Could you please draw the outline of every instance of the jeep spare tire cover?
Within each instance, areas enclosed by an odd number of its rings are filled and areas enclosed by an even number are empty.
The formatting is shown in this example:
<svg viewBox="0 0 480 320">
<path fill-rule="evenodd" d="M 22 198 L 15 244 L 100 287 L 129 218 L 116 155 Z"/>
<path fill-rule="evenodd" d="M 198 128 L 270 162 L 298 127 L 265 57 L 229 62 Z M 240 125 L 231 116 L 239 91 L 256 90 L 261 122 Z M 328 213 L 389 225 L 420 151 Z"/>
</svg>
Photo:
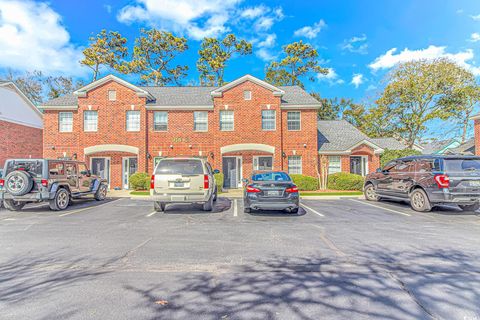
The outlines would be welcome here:
<svg viewBox="0 0 480 320">
<path fill-rule="evenodd" d="M 17 196 L 21 196 L 26 194 L 32 190 L 33 184 L 33 180 L 31 176 L 27 172 L 21 171 L 13 171 L 6 176 L 5 181 L 5 187 L 6 191 L 12 195 Z"/>
</svg>

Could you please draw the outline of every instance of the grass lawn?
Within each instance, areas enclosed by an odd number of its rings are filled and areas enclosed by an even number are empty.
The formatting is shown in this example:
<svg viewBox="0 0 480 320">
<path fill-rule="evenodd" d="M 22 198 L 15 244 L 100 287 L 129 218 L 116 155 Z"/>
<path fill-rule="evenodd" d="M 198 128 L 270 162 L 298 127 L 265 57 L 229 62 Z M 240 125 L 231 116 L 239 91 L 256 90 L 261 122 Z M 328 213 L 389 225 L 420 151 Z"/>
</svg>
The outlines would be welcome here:
<svg viewBox="0 0 480 320">
<path fill-rule="evenodd" d="M 137 196 L 149 196 L 150 194 L 150 192 L 148 191 L 134 191 L 130 192 L 130 195 Z"/>
<path fill-rule="evenodd" d="M 323 191 L 315 192 L 311 192 L 308 191 L 304 192 L 300 192 L 300 196 L 356 196 L 364 194 L 360 191 L 333 191 L 321 192 Z"/>
</svg>

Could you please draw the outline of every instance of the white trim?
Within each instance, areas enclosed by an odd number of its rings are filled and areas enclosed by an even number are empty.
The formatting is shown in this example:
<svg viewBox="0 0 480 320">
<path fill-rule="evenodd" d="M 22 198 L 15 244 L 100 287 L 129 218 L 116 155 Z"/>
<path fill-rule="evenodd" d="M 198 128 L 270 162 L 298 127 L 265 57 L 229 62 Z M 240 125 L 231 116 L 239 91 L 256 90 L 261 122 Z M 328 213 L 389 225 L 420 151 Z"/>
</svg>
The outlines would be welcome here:
<svg viewBox="0 0 480 320">
<path fill-rule="evenodd" d="M 64 110 L 73 111 L 78 110 L 78 106 L 39 106 L 39 109 L 44 110 Z"/>
<path fill-rule="evenodd" d="M 0 86 L 3 87 L 9 86 L 14 89 L 27 104 L 40 118 L 43 122 L 43 115 L 40 111 L 26 95 L 16 86 L 14 82 L 8 82 L 4 83 L 0 83 Z"/>
<path fill-rule="evenodd" d="M 94 157 L 90 157 L 90 161 L 89 166 L 90 171 L 92 172 L 92 161 L 94 158 L 97 159 L 102 159 L 109 160 L 108 170 L 109 168 L 108 177 L 108 187 L 110 190 L 111 184 L 111 157 L 107 157 L 99 156 L 98 157 L 92 156 Z M 123 181 L 122 182 L 123 184 Z"/>
<path fill-rule="evenodd" d="M 302 115 L 301 111 L 297 110 L 289 110 L 288 112 L 287 110 L 286 121 L 287 131 L 295 132 L 297 131 L 301 131 L 302 125 Z M 300 116 L 298 121 L 299 121 L 300 128 L 298 130 L 294 130 L 288 129 L 288 113 L 290 113 L 291 112 L 296 112 L 300 113 Z"/>
<path fill-rule="evenodd" d="M 201 121 L 196 123 L 201 124 L 206 123 L 206 129 L 204 130 L 199 130 L 195 129 L 195 113 L 198 112 L 206 112 L 204 111 L 195 111 L 193 114 L 193 132 L 208 132 L 209 126 L 209 115 L 207 111 L 206 113 L 207 117 L 206 118 L 206 122 Z"/>
<path fill-rule="evenodd" d="M 258 144 L 252 143 L 250 144 L 247 143 L 243 144 L 236 144 L 224 146 L 220 148 L 221 155 L 222 154 L 231 152 L 244 151 L 260 151 L 274 154 L 275 152 L 275 147 L 263 144 Z"/>
<path fill-rule="evenodd" d="M 86 97 L 87 92 L 105 83 L 110 81 L 114 81 L 126 87 L 131 89 L 136 92 L 137 96 L 142 97 L 150 98 L 153 100 L 154 98 L 149 92 L 138 87 L 120 78 L 110 74 L 83 87 L 75 91 L 73 94 L 80 97 Z"/>
<path fill-rule="evenodd" d="M 348 155 L 352 153 L 348 151 L 330 151 L 326 150 L 328 151 L 319 151 L 318 153 L 321 155 Z"/>
<path fill-rule="evenodd" d="M 364 176 L 368 175 L 369 171 L 369 162 L 368 155 L 352 155 L 349 157 L 350 163 L 352 157 L 360 157 L 361 159 L 361 163 L 360 161 L 361 166 L 362 176 Z M 351 169 L 351 164 L 350 166 L 350 171 Z M 365 166 L 365 167 L 362 166 L 366 165 Z M 363 172 L 364 171 L 366 172 Z"/>
<path fill-rule="evenodd" d="M 97 145 L 84 148 L 84 155 L 89 155 L 101 152 L 126 152 L 138 155 L 139 153 L 139 148 L 137 147 L 125 145 L 113 144 L 104 144 L 102 145 Z"/>
<path fill-rule="evenodd" d="M 214 106 L 213 105 L 203 106 L 157 106 L 147 105 L 145 110 L 162 111 L 173 111 L 179 110 L 200 111 L 205 111 L 214 110 Z"/>
<path fill-rule="evenodd" d="M 43 129 L 43 126 L 40 126 L 24 122 L 5 117 L 0 115 L 0 121 L 3 121 L 13 123 L 19 125 L 25 126 L 37 129 Z"/>
<path fill-rule="evenodd" d="M 364 144 L 374 149 L 374 153 L 381 153 L 385 150 L 380 147 L 372 142 L 369 141 L 365 139 L 355 144 L 345 151 L 352 152 L 352 150 L 363 144 Z"/>
<path fill-rule="evenodd" d="M 130 159 L 136 159 L 137 161 L 137 173 L 138 171 L 138 157 L 126 156 L 124 157 L 122 157 L 122 173 L 121 171 L 122 177 L 122 189 L 127 190 L 129 190 L 129 178 L 127 175 L 127 183 L 126 188 L 124 182 L 125 169 L 127 169 L 128 171 L 130 164 Z M 128 166 L 129 167 L 125 168 L 124 163 L 125 159 L 128 159 Z"/>
<path fill-rule="evenodd" d="M 319 104 L 317 105 L 281 105 L 281 109 L 290 110 L 295 110 L 312 109 L 318 109 L 322 106 Z"/>
<path fill-rule="evenodd" d="M 252 76 L 248 74 L 247 74 L 223 86 L 212 91 L 211 94 L 214 97 L 220 97 L 223 95 L 223 91 L 225 91 L 238 85 L 246 81 L 249 81 L 261 86 L 269 90 L 273 91 L 273 95 L 276 96 L 282 96 L 286 93 L 284 91 L 264 81 Z"/>
<path fill-rule="evenodd" d="M 474 115 L 469 118 L 471 120 L 475 120 L 480 119 L 480 113 L 475 115 Z"/>
<path fill-rule="evenodd" d="M 241 156 L 222 156 L 222 169 L 223 167 L 223 159 L 226 158 L 235 158 L 235 164 L 237 167 L 237 174 L 239 173 L 240 178 L 238 182 L 237 180 L 237 188 L 242 188 L 243 186 L 243 157 Z M 240 165 L 238 168 L 238 159 L 240 159 Z"/>
<path fill-rule="evenodd" d="M 277 114 L 275 109 L 262 109 L 261 112 L 261 121 L 262 131 L 276 131 L 277 127 L 276 128 L 277 122 L 276 124 L 277 118 Z M 274 113 L 274 118 L 273 120 L 274 124 L 274 128 L 272 129 L 264 129 L 263 126 L 263 120 L 264 122 L 263 116 L 263 112 L 265 111 L 270 111 Z M 271 119 L 266 119 L 269 121 L 271 121 Z"/>
<path fill-rule="evenodd" d="M 255 170 L 259 170 L 261 169 L 256 169 L 255 166 L 255 160 L 257 160 L 257 166 L 258 164 L 258 159 L 261 157 L 270 157 L 272 160 L 272 168 L 269 170 L 274 170 L 274 159 L 273 155 L 255 155 L 257 156 L 253 156 L 253 162 L 252 164 L 254 172 Z"/>
</svg>

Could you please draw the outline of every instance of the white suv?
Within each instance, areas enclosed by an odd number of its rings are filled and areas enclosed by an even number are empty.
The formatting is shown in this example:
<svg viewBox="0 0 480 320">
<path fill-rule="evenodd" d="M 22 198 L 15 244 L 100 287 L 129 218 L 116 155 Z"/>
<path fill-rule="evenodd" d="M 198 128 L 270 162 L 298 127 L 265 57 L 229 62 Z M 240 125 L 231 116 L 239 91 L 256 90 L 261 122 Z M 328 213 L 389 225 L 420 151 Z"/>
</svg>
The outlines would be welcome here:
<svg viewBox="0 0 480 320">
<path fill-rule="evenodd" d="M 217 170 L 213 170 L 210 164 L 205 160 L 198 158 L 179 158 L 167 158 L 161 159 L 157 165 L 151 178 L 150 189 L 150 195 L 154 203 L 154 207 L 156 211 L 165 211 L 166 204 L 173 203 L 202 203 L 204 212 L 213 210 L 213 203 L 217 197 L 217 188 L 215 183 L 214 174 L 220 172 Z"/>
</svg>

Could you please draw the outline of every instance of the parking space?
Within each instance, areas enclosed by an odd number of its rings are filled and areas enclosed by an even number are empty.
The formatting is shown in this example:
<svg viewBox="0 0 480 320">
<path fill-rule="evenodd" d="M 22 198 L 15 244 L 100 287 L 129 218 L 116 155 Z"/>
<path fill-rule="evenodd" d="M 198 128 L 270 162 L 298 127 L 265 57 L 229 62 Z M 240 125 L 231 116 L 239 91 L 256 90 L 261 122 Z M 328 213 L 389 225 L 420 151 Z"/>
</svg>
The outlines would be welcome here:
<svg viewBox="0 0 480 320">
<path fill-rule="evenodd" d="M 105 202 L 78 200 L 67 211 L 51 212 L 46 205 L 30 205 L 20 213 L 0 210 L 0 278 L 7 280 L 0 283 L 0 304 L 5 319 L 32 318 L 52 318 L 64 313 L 66 318 L 102 317 L 107 318 L 194 318 L 200 315 L 206 319 L 266 318 L 317 319 L 321 314 L 334 318 L 457 319 L 473 319 L 480 314 L 478 303 L 480 296 L 480 253 L 480 218 L 478 213 L 465 213 L 455 208 L 441 207 L 429 213 L 416 213 L 406 204 L 395 202 L 371 202 L 350 198 L 331 200 L 303 199 L 299 213 L 269 212 L 244 213 L 242 199 L 219 198 L 212 212 L 203 212 L 200 206 L 168 205 L 166 212 L 155 212 L 150 201 L 124 199 L 109 199 Z M 98 299 L 84 299 L 94 294 Z"/>
</svg>

